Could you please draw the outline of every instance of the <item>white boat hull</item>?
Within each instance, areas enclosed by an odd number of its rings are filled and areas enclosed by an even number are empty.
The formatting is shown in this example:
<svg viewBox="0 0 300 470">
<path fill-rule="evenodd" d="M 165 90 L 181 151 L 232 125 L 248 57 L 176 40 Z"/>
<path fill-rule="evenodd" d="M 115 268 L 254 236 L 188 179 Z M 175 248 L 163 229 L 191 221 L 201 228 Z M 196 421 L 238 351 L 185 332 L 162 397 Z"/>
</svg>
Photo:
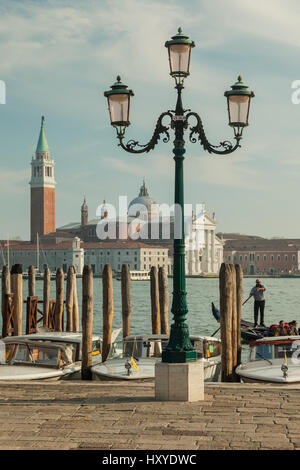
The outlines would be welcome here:
<svg viewBox="0 0 300 470">
<path fill-rule="evenodd" d="M 42 380 L 49 380 L 53 381 L 62 380 L 73 377 L 79 373 L 80 373 L 81 367 L 80 365 L 72 365 L 63 369 L 56 369 L 44 367 L 13 365 L 0 365 L 0 381 L 7 381 Z"/>
<path fill-rule="evenodd" d="M 153 380 L 155 376 L 155 363 L 161 361 L 161 358 L 155 359 L 149 358 L 151 359 L 140 359 L 137 363 L 139 370 L 131 369 L 131 374 L 128 374 L 125 368 L 125 359 L 114 359 L 92 367 L 93 380 Z M 221 366 L 221 361 L 217 360 L 208 360 L 204 359 L 204 380 L 207 382 L 218 381 L 220 376 Z"/>
<path fill-rule="evenodd" d="M 280 385 L 296 384 L 300 384 L 300 365 L 294 364 L 289 361 L 288 364 L 287 376 L 284 377 L 281 367 L 284 361 L 277 359 L 273 359 L 271 364 L 264 360 L 258 361 L 254 361 L 246 364 L 242 364 L 236 369 L 236 373 L 240 376 L 242 381 L 246 383 L 270 383 Z"/>
</svg>

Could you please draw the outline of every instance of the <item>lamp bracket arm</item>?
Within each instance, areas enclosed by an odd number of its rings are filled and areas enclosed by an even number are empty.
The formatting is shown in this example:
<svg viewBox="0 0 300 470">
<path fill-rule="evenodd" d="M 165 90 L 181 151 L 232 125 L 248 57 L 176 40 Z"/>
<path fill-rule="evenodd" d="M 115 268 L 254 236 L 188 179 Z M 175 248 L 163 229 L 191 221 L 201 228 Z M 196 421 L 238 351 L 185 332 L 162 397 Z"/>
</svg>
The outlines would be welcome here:
<svg viewBox="0 0 300 470">
<path fill-rule="evenodd" d="M 242 136 L 242 132 L 236 133 L 234 137 L 237 143 L 233 144 L 229 141 L 224 141 L 217 145 L 212 145 L 208 140 L 205 133 L 202 121 L 200 117 L 197 113 L 193 112 L 189 112 L 186 116 L 186 129 L 188 126 L 188 120 L 192 115 L 196 120 L 196 126 L 189 126 L 190 132 L 189 138 L 190 142 L 195 143 L 199 141 L 204 149 L 210 153 L 225 155 L 234 152 L 237 148 L 241 147 L 240 142 Z"/>
<path fill-rule="evenodd" d="M 172 115 L 170 111 L 168 111 L 161 114 L 158 119 L 156 125 L 155 129 L 152 136 L 150 140 L 147 144 L 139 144 L 139 142 L 132 139 L 125 143 L 123 141 L 125 132 L 118 131 L 117 136 L 119 140 L 119 144 L 118 145 L 122 147 L 125 151 L 132 153 L 142 153 L 146 152 L 147 153 L 154 148 L 160 139 L 161 134 L 165 134 L 164 138 L 162 139 L 165 144 L 170 141 L 169 127 L 164 125 L 162 121 L 168 115 L 172 120 Z"/>
</svg>

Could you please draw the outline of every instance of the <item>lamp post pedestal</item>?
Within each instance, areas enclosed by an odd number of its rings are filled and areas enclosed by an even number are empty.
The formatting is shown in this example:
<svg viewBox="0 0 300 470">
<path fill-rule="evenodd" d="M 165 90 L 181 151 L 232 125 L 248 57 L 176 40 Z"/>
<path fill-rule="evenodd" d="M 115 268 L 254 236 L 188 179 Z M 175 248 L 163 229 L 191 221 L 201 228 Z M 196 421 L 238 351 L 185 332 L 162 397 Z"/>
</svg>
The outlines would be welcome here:
<svg viewBox="0 0 300 470">
<path fill-rule="evenodd" d="M 199 360 L 195 362 L 183 363 L 168 363 L 158 362 L 155 366 L 155 397 L 157 401 L 170 401 L 193 402 L 204 400 L 204 372 L 203 361 Z"/>
</svg>

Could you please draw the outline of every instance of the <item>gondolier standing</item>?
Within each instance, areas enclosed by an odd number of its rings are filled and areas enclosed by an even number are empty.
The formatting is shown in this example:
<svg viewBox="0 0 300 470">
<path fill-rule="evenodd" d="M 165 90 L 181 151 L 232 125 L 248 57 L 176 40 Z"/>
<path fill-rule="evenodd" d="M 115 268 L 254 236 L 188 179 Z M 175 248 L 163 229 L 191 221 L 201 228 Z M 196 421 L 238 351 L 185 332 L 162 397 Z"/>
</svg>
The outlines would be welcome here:
<svg viewBox="0 0 300 470">
<path fill-rule="evenodd" d="M 264 320 L 264 316 L 265 300 L 264 293 L 266 290 L 265 286 L 262 285 L 260 279 L 256 279 L 256 285 L 251 289 L 249 298 L 250 297 L 254 297 L 254 326 L 255 328 L 258 324 L 258 314 L 260 310 L 260 326 L 265 327 Z"/>
</svg>

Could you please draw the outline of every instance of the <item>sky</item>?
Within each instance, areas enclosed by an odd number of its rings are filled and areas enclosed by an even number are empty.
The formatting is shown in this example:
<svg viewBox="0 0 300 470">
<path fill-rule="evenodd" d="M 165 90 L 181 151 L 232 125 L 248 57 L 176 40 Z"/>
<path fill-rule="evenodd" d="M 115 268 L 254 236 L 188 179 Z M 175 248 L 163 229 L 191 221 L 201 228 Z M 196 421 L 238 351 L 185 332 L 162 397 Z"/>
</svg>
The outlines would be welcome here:
<svg viewBox="0 0 300 470">
<path fill-rule="evenodd" d="M 209 213 L 215 212 L 219 231 L 254 234 L 267 237 L 300 237 L 299 201 L 300 197 L 300 105 L 292 103 L 292 82 L 300 79 L 300 3 L 296 0 L 186 0 L 87 0 L 83 1 L 43 0 L 0 0 L 0 79 L 6 83 L 6 104 L 0 104 L 0 238 L 19 236 L 29 240 L 30 214 L 30 162 L 37 145 L 41 115 L 45 116 L 46 133 L 52 157 L 55 161 L 56 197 L 56 226 L 80 220 L 80 207 L 85 194 L 89 208 L 89 217 L 94 219 L 98 205 L 104 200 L 117 206 L 118 195 L 127 195 L 129 201 L 136 197 L 144 177 L 151 196 L 159 203 L 173 204 L 174 190 L 174 162 L 172 158 L 172 143 L 159 143 L 151 153 L 136 156 L 123 151 L 118 145 L 114 129 L 110 126 L 106 100 L 103 95 L 118 75 L 135 93 L 132 103 L 131 124 L 126 133 L 127 138 L 146 142 L 150 139 L 157 119 L 161 112 L 174 108 L 176 99 L 173 80 L 170 76 L 165 41 L 175 34 L 179 26 L 196 44 L 191 57 L 190 76 L 186 79 L 183 100 L 184 107 L 200 113 L 208 139 L 214 144 L 233 138 L 232 131 L 228 124 L 225 94 L 240 73 L 245 83 L 255 92 L 250 111 L 249 126 L 244 132 L 241 149 L 226 157 L 208 155 L 200 145 L 187 142 L 185 158 L 185 203 L 196 204 L 204 202 Z"/>
</svg>

